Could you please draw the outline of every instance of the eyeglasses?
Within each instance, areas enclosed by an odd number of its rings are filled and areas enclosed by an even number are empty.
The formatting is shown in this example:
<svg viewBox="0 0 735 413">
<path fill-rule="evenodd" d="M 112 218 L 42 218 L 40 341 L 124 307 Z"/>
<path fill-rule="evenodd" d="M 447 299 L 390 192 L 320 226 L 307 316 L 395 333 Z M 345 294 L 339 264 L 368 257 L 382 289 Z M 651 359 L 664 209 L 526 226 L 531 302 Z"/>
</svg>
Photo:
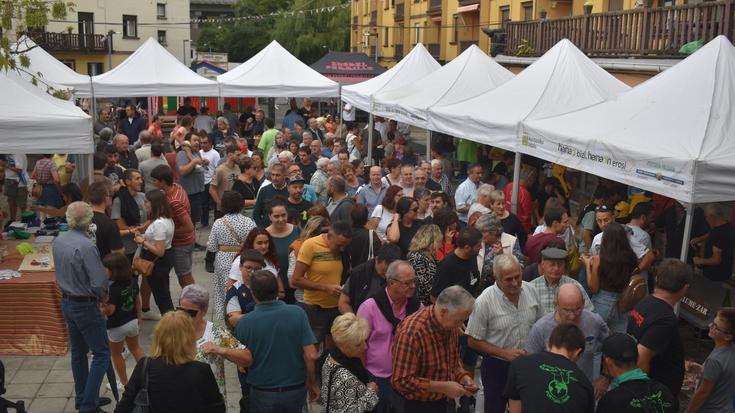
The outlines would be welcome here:
<svg viewBox="0 0 735 413">
<path fill-rule="evenodd" d="M 262 269 L 262 267 L 256 267 L 244 265 L 240 267 L 250 272 L 258 271 Z"/>
<path fill-rule="evenodd" d="M 406 286 L 410 286 L 415 285 L 416 281 L 414 277 L 414 279 L 408 280 L 403 280 L 393 279 L 391 280 L 401 284 L 402 284 Z"/>
<path fill-rule="evenodd" d="M 600 205 L 595 208 L 595 212 L 613 212 L 613 210 L 610 206 L 606 205 Z"/>
<path fill-rule="evenodd" d="M 584 308 L 585 307 L 581 307 L 577 308 L 559 308 L 560 311 L 567 314 L 578 314 L 582 312 Z"/>
<path fill-rule="evenodd" d="M 177 307 L 176 310 L 176 311 L 180 311 L 184 312 L 192 318 L 195 318 L 197 315 L 199 311 L 199 310 L 190 309 L 181 307 Z"/>
<path fill-rule="evenodd" d="M 711 323 L 710 321 L 709 327 L 714 329 L 724 334 L 732 334 L 731 332 L 718 327 L 714 321 L 712 321 Z"/>
</svg>

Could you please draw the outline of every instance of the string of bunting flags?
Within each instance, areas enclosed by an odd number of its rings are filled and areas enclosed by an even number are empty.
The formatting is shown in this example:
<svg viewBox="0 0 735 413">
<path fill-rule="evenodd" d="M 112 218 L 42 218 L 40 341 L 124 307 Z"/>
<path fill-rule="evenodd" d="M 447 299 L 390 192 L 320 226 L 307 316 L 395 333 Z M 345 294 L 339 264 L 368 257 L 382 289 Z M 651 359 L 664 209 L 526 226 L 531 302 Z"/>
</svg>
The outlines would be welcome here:
<svg viewBox="0 0 735 413">
<path fill-rule="evenodd" d="M 305 10 L 283 11 L 279 11 L 261 15 L 215 18 L 207 18 L 191 19 L 191 23 L 221 23 L 242 21 L 251 20 L 261 20 L 273 17 L 291 17 L 297 15 L 302 15 L 307 14 L 311 15 L 334 11 L 338 9 L 342 9 L 350 7 L 350 3 L 338 4 L 340 5 L 327 6 L 319 8 Z"/>
</svg>

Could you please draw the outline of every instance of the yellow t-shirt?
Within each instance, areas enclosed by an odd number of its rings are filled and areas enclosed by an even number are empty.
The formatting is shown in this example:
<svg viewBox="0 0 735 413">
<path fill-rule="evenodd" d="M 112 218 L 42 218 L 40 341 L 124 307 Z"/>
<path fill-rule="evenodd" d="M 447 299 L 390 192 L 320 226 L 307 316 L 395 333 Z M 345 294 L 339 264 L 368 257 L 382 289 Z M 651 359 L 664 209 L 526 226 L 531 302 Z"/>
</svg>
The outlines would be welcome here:
<svg viewBox="0 0 735 413">
<path fill-rule="evenodd" d="M 298 261 L 309 266 L 305 276 L 310 281 L 321 284 L 329 284 L 340 285 L 343 268 L 341 256 L 330 251 L 327 245 L 324 234 L 305 240 L 301 248 L 298 257 Z M 311 290 L 304 290 L 304 304 L 318 305 L 323 308 L 336 308 L 338 303 L 338 298 L 327 293 Z"/>
<path fill-rule="evenodd" d="M 54 154 L 52 159 L 56 165 L 60 180 L 60 186 L 66 185 L 71 182 L 72 174 L 66 172 L 65 166 L 67 161 L 67 154 Z"/>
</svg>

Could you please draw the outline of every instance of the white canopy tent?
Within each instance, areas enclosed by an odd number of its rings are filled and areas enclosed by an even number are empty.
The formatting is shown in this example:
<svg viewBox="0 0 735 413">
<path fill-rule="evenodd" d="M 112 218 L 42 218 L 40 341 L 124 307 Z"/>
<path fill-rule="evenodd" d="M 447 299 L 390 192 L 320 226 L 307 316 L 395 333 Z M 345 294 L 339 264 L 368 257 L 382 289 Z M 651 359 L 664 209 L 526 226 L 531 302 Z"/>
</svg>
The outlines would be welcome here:
<svg viewBox="0 0 735 413">
<path fill-rule="evenodd" d="M 512 79 L 491 91 L 455 104 L 430 108 L 429 115 L 435 128 L 442 132 L 509 150 L 516 150 L 519 133 L 520 122 L 529 119 L 540 119 L 570 112 L 605 101 L 630 88 L 611 75 L 592 61 L 567 39 L 563 39 L 535 62 Z M 520 153 L 516 152 L 512 204 L 512 210 L 516 211 L 520 165 Z"/>
<path fill-rule="evenodd" d="M 588 172 L 671 197 L 689 204 L 731 200 L 735 199 L 735 186 L 731 183 L 735 172 L 735 116 L 732 105 L 735 100 L 735 47 L 723 36 L 719 36 L 680 63 L 631 90 L 609 101 L 565 115 L 545 119 L 529 120 L 522 125 L 524 135 L 518 146 L 520 151 L 570 167 Z M 685 234 L 689 234 L 691 215 L 694 208 L 689 208 Z M 684 242 L 682 252 L 685 258 L 688 242 Z"/>
<path fill-rule="evenodd" d="M 420 42 L 403 59 L 390 69 L 382 74 L 373 78 L 357 84 L 344 87 L 342 91 L 342 100 L 364 111 L 371 111 L 371 98 L 381 92 L 398 88 L 414 82 L 433 72 L 442 66 L 435 60 Z"/>
<path fill-rule="evenodd" d="M 92 118 L 70 102 L 56 98 L 42 91 L 17 74 L 10 72 L 0 72 L 0 89 L 8 99 L 0 99 L 0 145 L 3 153 L 52 153 L 89 154 L 94 152 L 94 145 L 92 135 Z"/>
<path fill-rule="evenodd" d="M 340 85 L 324 76 L 299 60 L 273 39 L 270 44 L 250 59 L 218 77 L 217 81 L 220 88 L 220 96 L 225 97 L 251 96 L 258 97 L 335 97 L 340 95 Z"/>
<path fill-rule="evenodd" d="M 183 64 L 153 38 L 149 38 L 138 49 L 115 68 L 105 73 L 92 77 L 93 90 L 91 94 L 96 98 L 105 97 L 191 96 L 218 96 L 218 84 L 199 75 Z"/>
<path fill-rule="evenodd" d="M 513 78 L 513 73 L 501 66 L 474 44 L 462 53 L 444 66 L 417 80 L 404 86 L 378 93 L 374 97 L 373 109 L 375 114 L 427 129 L 434 129 L 428 110 L 436 105 L 450 105 L 487 92 Z"/>
<path fill-rule="evenodd" d="M 23 78 L 30 80 L 32 76 L 36 76 L 41 81 L 38 83 L 45 83 L 56 89 L 72 89 L 75 94 L 84 95 L 90 95 L 90 77 L 76 72 L 58 60 L 26 36 L 22 36 L 15 44 L 10 47 L 11 52 L 24 54 L 30 59 L 30 66 L 22 70 L 28 73 L 21 74 Z"/>
<path fill-rule="evenodd" d="M 370 113 L 368 147 L 367 158 L 372 160 L 373 130 L 373 110 L 372 106 L 375 95 L 385 91 L 389 91 L 410 84 L 439 69 L 441 65 L 435 60 L 421 43 L 417 43 L 410 53 L 389 70 L 369 80 L 343 88 L 341 99 L 355 107 Z"/>
</svg>

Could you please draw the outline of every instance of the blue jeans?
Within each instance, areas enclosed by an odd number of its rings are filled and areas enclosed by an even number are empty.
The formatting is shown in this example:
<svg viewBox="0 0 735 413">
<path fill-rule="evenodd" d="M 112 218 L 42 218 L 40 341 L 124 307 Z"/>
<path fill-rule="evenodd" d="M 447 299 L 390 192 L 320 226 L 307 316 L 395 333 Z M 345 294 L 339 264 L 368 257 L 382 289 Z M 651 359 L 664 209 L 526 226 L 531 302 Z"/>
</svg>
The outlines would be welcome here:
<svg viewBox="0 0 735 413">
<path fill-rule="evenodd" d="M 503 397 L 503 393 L 507 380 L 510 363 L 491 356 L 484 355 L 481 367 L 481 380 L 483 385 L 484 405 L 484 413 L 503 413 L 506 411 L 507 399 Z"/>
<path fill-rule="evenodd" d="M 66 321 L 71 347 L 71 364 L 75 385 L 75 398 L 82 412 L 95 410 L 98 406 L 99 390 L 104 377 L 110 363 L 110 352 L 108 342 L 105 319 L 99 310 L 97 302 L 79 302 L 63 299 L 61 307 L 63 315 Z M 88 366 L 87 353 L 91 350 L 93 357 L 91 366 Z"/>
<path fill-rule="evenodd" d="M 595 294 L 590 298 L 594 306 L 594 312 L 601 316 L 612 332 L 626 333 L 627 327 L 627 314 L 620 314 L 617 308 L 617 303 L 619 295 L 620 294 L 604 290 L 599 290 L 597 294 Z"/>
<path fill-rule="evenodd" d="M 301 413 L 306 397 L 307 392 L 306 387 L 282 392 L 271 392 L 258 390 L 251 386 L 250 391 L 250 411 L 261 413 Z"/>
</svg>

